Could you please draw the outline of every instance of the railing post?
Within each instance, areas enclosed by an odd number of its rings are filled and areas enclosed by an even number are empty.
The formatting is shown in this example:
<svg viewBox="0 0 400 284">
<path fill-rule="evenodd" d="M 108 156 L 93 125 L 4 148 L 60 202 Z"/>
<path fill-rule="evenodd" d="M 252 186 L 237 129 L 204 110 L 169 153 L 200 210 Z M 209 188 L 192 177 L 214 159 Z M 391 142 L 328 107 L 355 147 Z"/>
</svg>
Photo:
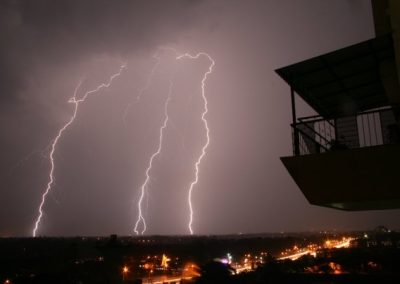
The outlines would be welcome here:
<svg viewBox="0 0 400 284">
<path fill-rule="evenodd" d="M 295 96 L 294 90 L 292 86 L 291 87 L 291 97 L 292 115 L 293 132 L 294 146 L 294 155 L 296 156 L 300 155 L 299 140 L 299 134 L 296 123 L 297 120 L 296 115 Z"/>
</svg>

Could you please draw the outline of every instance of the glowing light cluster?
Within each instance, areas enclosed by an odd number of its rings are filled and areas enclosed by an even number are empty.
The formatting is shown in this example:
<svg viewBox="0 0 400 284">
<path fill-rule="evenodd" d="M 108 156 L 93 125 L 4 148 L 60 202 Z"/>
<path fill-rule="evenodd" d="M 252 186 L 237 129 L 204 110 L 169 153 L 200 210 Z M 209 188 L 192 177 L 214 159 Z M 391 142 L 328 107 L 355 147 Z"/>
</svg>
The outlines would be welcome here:
<svg viewBox="0 0 400 284">
<path fill-rule="evenodd" d="M 32 232 L 33 237 L 36 237 L 37 231 L 41 222 L 43 215 L 43 207 L 45 203 L 47 196 L 51 190 L 54 182 L 54 168 L 55 170 L 54 154 L 58 143 L 66 129 L 73 123 L 77 115 L 79 104 L 85 101 L 87 97 L 95 93 L 104 88 L 110 87 L 114 79 L 122 74 L 122 72 L 126 67 L 126 63 L 120 66 L 119 71 L 110 77 L 107 83 L 103 83 L 98 86 L 94 89 L 87 92 L 79 99 L 77 99 L 77 94 L 82 82 L 81 80 L 75 89 L 74 94 L 72 98 L 70 98 L 68 102 L 73 104 L 74 108 L 73 113 L 71 117 L 64 126 L 60 128 L 54 140 L 52 141 L 51 146 L 50 155 L 49 153 L 50 163 L 49 180 L 42 196 L 40 204 L 38 210 L 38 216 L 35 223 L 34 228 Z"/>
</svg>

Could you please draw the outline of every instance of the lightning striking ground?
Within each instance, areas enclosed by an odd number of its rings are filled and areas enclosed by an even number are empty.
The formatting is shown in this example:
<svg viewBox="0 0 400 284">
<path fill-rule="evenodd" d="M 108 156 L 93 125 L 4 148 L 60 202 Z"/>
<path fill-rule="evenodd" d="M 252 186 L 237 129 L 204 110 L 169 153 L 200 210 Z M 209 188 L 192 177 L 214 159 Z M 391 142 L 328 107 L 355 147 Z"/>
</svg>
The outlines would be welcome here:
<svg viewBox="0 0 400 284">
<path fill-rule="evenodd" d="M 142 212 L 142 203 L 143 199 L 146 194 L 149 182 L 150 182 L 150 174 L 153 164 L 154 159 L 161 153 L 163 141 L 163 134 L 169 120 L 168 111 L 168 106 L 171 98 L 172 90 L 173 85 L 171 80 L 170 82 L 168 96 L 164 106 L 164 120 L 159 132 L 159 141 L 158 146 L 156 150 L 152 155 L 149 161 L 148 169 L 147 167 L 146 172 L 146 178 L 140 189 L 140 197 L 138 203 L 138 217 L 134 227 L 134 231 L 136 235 L 139 235 L 139 231 L 138 229 L 141 222 L 142 224 L 142 229 L 140 233 L 143 235 L 147 228 L 146 222 Z"/>
<path fill-rule="evenodd" d="M 201 116 L 203 122 L 206 130 L 206 142 L 202 148 L 201 154 L 195 164 L 195 178 L 190 185 L 188 192 L 188 201 L 190 214 L 189 219 L 188 228 L 191 235 L 194 233 L 192 228 L 193 220 L 192 194 L 194 187 L 198 182 L 199 178 L 199 166 L 202 160 L 206 154 L 206 149 L 209 147 L 210 139 L 208 123 L 205 117 L 208 112 L 208 103 L 207 99 L 205 95 L 205 85 L 208 75 L 212 73 L 215 62 L 210 55 L 204 52 L 201 52 L 193 56 L 187 53 L 180 55 L 176 57 L 177 60 L 186 58 L 191 59 L 197 59 L 201 56 L 206 56 L 210 63 L 208 70 L 204 75 L 201 82 L 201 90 L 202 96 L 204 103 L 204 110 Z"/>
<path fill-rule="evenodd" d="M 37 231 L 39 227 L 41 220 L 43 216 L 43 207 L 46 201 L 46 197 L 50 192 L 52 188 L 54 181 L 54 170 L 55 168 L 54 155 L 58 142 L 61 138 L 64 132 L 74 121 L 77 115 L 79 104 L 85 101 L 88 96 L 95 93 L 104 88 L 108 88 L 116 77 L 120 76 L 125 68 L 127 64 L 122 64 L 118 72 L 112 75 L 109 79 L 107 83 L 103 83 L 96 88 L 87 92 L 79 99 L 77 99 L 77 93 L 82 83 L 82 80 L 76 87 L 72 98 L 70 98 L 68 102 L 74 104 L 74 109 L 73 114 L 67 123 L 61 128 L 59 130 L 55 138 L 51 144 L 51 150 L 49 156 L 51 165 L 49 175 L 49 180 L 46 187 L 41 199 L 41 202 L 38 209 L 38 216 L 35 223 L 34 228 L 32 232 L 33 237 L 36 237 Z"/>
</svg>

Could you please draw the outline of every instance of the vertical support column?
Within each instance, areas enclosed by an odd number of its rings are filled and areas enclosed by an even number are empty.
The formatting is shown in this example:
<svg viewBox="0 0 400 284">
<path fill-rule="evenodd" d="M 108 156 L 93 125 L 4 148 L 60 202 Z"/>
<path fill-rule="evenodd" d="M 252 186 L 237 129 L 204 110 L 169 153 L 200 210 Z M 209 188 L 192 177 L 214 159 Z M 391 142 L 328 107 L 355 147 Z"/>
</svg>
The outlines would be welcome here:
<svg viewBox="0 0 400 284">
<path fill-rule="evenodd" d="M 337 123 L 337 118 L 334 118 L 334 124 L 335 138 L 335 139 L 333 140 L 338 141 L 339 136 L 338 132 Z"/>
<path fill-rule="evenodd" d="M 295 97 L 295 93 L 293 88 L 291 85 L 291 96 L 292 114 L 292 121 L 293 131 L 294 155 L 296 156 L 300 155 L 299 140 L 299 134 L 296 123 L 297 121 L 296 114 Z"/>
</svg>

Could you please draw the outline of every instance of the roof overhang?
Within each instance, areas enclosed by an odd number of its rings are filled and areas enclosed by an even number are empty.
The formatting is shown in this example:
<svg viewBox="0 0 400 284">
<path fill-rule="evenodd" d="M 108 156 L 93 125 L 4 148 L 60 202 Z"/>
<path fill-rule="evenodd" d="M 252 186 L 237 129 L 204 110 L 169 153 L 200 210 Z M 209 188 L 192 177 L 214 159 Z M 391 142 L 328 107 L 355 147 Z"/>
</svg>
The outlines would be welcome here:
<svg viewBox="0 0 400 284">
<path fill-rule="evenodd" d="M 329 118 L 350 115 L 366 110 L 383 106 L 389 104 L 388 97 L 386 93 L 384 83 L 385 77 L 391 77 L 396 76 L 396 68 L 389 68 L 390 72 L 382 72 L 382 66 L 386 66 L 389 64 L 395 66 L 395 58 L 392 35 L 385 35 L 319 56 L 285 67 L 275 70 L 293 89 L 293 90 L 311 106 L 314 110 L 325 118 Z"/>
</svg>

